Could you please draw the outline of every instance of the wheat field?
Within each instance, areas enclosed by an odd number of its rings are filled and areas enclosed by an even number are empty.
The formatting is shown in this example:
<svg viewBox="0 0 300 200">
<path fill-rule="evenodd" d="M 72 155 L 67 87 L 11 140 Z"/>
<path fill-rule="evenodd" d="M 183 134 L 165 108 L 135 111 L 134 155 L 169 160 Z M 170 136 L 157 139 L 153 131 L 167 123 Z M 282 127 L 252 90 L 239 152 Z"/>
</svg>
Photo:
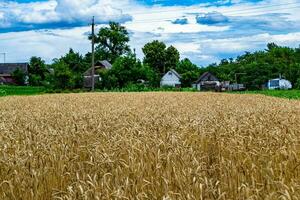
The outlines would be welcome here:
<svg viewBox="0 0 300 200">
<path fill-rule="evenodd" d="M 243 95 L 204 93 L 96 93 L 94 94 L 62 94 L 24 97 L 10 97 L 0 98 L 0 199 L 29 200 L 58 199 L 154 199 L 169 200 L 173 199 L 218 200 L 257 200 L 264 199 L 269 200 L 280 199 L 285 200 L 300 199 L 300 101 L 282 99 L 257 95 Z"/>
</svg>

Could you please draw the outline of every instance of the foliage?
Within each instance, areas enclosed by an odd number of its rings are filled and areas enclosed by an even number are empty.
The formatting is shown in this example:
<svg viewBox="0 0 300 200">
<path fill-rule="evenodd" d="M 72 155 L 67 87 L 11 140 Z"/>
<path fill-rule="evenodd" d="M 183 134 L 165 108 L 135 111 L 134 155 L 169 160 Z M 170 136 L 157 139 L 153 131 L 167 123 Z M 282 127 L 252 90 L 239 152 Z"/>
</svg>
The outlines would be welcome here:
<svg viewBox="0 0 300 200">
<path fill-rule="evenodd" d="M 12 74 L 12 78 L 15 80 L 16 84 L 21 86 L 24 85 L 25 85 L 26 79 L 26 75 L 21 69 L 17 68 Z"/>
<path fill-rule="evenodd" d="M 0 89 L 0 96 L 6 96 L 7 94 L 5 90 L 4 89 Z M 0 88 L 1 88 L 1 87 L 0 86 Z"/>
<path fill-rule="evenodd" d="M 52 84 L 50 85 L 54 88 L 67 89 L 74 88 L 75 86 L 75 80 L 74 75 L 71 70 L 67 63 L 66 63 L 61 59 L 55 59 L 53 64 L 52 65 L 54 72 L 51 76 L 50 81 Z"/>
<path fill-rule="evenodd" d="M 120 25 L 119 23 L 111 22 L 110 22 L 108 27 L 104 27 L 100 29 L 98 33 L 95 37 L 95 43 L 97 44 L 96 49 L 96 57 L 95 55 L 96 60 L 107 60 L 112 63 L 114 63 L 117 58 L 121 56 L 130 52 L 130 48 L 128 44 L 129 40 L 129 34 L 125 27 Z M 91 40 L 91 35 L 90 38 Z"/>
<path fill-rule="evenodd" d="M 44 60 L 43 60 L 39 57 L 31 57 L 28 70 L 29 74 L 29 84 L 32 86 L 40 86 L 45 85 L 45 81 L 47 76 L 49 73 L 49 71 L 46 65 Z"/>
<path fill-rule="evenodd" d="M 54 61 L 51 67 L 52 68 L 54 72 L 47 77 L 46 76 L 46 80 L 50 83 L 49 87 L 52 88 L 68 89 L 81 88 L 83 87 L 83 74 L 90 66 L 80 54 L 73 51 L 75 50 L 71 49 L 70 49 L 68 53 L 60 58 L 58 59 L 54 59 Z"/>
<path fill-rule="evenodd" d="M 216 76 L 222 80 L 227 80 L 235 82 L 235 73 L 246 73 L 243 75 L 237 75 L 238 82 L 246 84 L 247 88 L 254 90 L 261 89 L 262 85 L 266 83 L 270 79 L 278 78 L 280 74 L 285 78 L 292 82 L 292 84 L 298 86 L 297 82 L 300 76 L 300 48 L 296 48 L 282 47 L 277 45 L 273 43 L 270 43 L 265 51 L 259 51 L 252 53 L 247 52 L 243 55 L 237 57 L 235 60 L 231 59 L 225 59 L 219 64 L 212 64 L 205 68 L 205 71 L 213 72 Z"/>
<path fill-rule="evenodd" d="M 190 59 L 185 58 L 178 63 L 176 67 L 176 71 L 180 74 L 181 74 L 182 78 L 181 79 L 182 87 L 191 87 L 192 84 L 198 79 L 201 74 L 202 70 L 199 68 L 189 60 Z"/>
<path fill-rule="evenodd" d="M 102 82 L 100 86 L 100 88 L 105 88 L 109 89 L 116 88 L 123 88 L 130 84 L 134 84 L 141 80 L 148 82 L 150 85 L 154 85 L 156 80 L 156 74 L 151 68 L 146 65 L 144 65 L 134 56 L 136 55 L 129 54 L 131 55 L 120 57 L 118 58 L 113 65 L 112 69 L 108 71 L 104 70 L 103 70 L 99 73 L 102 78 Z"/>
<path fill-rule="evenodd" d="M 167 48 L 167 47 L 164 43 L 157 40 L 154 41 L 146 44 L 142 49 L 145 56 L 144 59 L 144 64 L 146 64 L 156 71 L 161 74 L 165 73 L 172 68 L 175 68 L 179 61 L 180 56 L 178 51 L 175 47 L 171 46 Z"/>
<path fill-rule="evenodd" d="M 244 94 L 260 94 L 268 96 L 279 97 L 279 98 L 296 99 L 300 99 L 300 90 L 258 90 L 256 91 L 251 91 L 241 92 L 237 92 L 235 93 Z"/>
<path fill-rule="evenodd" d="M 4 86 L 0 86 L 0 96 L 4 96 L 19 95 L 34 95 L 41 94 L 45 93 L 46 89 L 43 87 L 24 86 L 6 86 L 2 85 Z"/>
</svg>

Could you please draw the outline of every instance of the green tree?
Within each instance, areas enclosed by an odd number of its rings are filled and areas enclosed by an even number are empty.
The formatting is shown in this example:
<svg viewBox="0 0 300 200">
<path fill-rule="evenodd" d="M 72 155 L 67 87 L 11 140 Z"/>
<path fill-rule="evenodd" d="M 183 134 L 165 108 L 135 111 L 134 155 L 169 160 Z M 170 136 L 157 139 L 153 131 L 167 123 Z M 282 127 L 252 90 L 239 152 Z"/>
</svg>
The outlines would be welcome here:
<svg viewBox="0 0 300 200">
<path fill-rule="evenodd" d="M 165 66 L 165 70 L 166 72 L 170 70 L 170 69 L 174 69 L 176 67 L 180 60 L 180 54 L 179 52 L 175 47 L 171 46 L 167 48 L 165 52 L 166 60 Z"/>
<path fill-rule="evenodd" d="M 72 73 L 74 83 L 74 87 L 77 88 L 81 88 L 83 85 L 83 74 L 89 67 L 90 69 L 90 63 L 86 62 L 84 58 L 78 52 L 74 52 L 73 48 L 72 50 L 71 48 L 68 53 L 59 59 L 59 60 L 64 62 L 68 67 Z"/>
<path fill-rule="evenodd" d="M 55 89 L 71 89 L 75 87 L 75 83 L 73 74 L 71 70 L 68 65 L 63 60 L 59 59 L 55 59 L 53 64 L 52 65 L 54 72 L 51 77 L 52 85 Z"/>
<path fill-rule="evenodd" d="M 155 70 L 160 73 L 163 74 L 165 65 L 165 59 L 166 57 L 165 52 L 166 46 L 164 43 L 157 40 L 154 41 L 150 43 L 148 43 L 144 46 L 142 50 L 145 56 L 144 59 L 144 63 L 148 65 Z"/>
<path fill-rule="evenodd" d="M 102 76 L 101 87 L 104 88 L 110 89 L 113 88 L 123 88 L 131 84 L 137 84 L 139 79 L 140 80 L 144 80 L 148 82 L 152 85 L 157 85 L 157 75 L 151 68 L 146 65 L 144 65 L 132 54 L 128 54 L 130 55 L 120 57 L 117 59 L 113 65 L 112 69 L 108 71 L 106 70 L 101 70 L 100 73 L 101 78 Z"/>
<path fill-rule="evenodd" d="M 95 38 L 96 47 L 95 58 L 100 60 L 105 59 L 112 63 L 114 63 L 117 58 L 130 52 L 130 48 L 128 44 L 129 40 L 129 34 L 125 27 L 120 25 L 119 23 L 111 22 L 110 21 L 109 26 L 110 27 L 105 27 L 101 28 Z"/>
<path fill-rule="evenodd" d="M 46 77 L 49 72 L 49 70 L 48 70 L 44 60 L 43 60 L 39 57 L 31 57 L 28 70 L 29 74 L 29 84 L 33 86 L 40 86 L 45 84 L 45 79 Z"/>
<path fill-rule="evenodd" d="M 185 58 L 178 63 L 176 67 L 176 71 L 180 74 L 181 74 L 182 78 L 181 79 L 182 87 L 191 87 L 191 86 L 199 77 L 202 70 L 199 68 L 189 60 L 190 59 Z"/>
<path fill-rule="evenodd" d="M 12 77 L 15 81 L 17 85 L 21 85 L 21 86 L 25 85 L 26 78 L 26 74 L 20 69 L 18 68 L 12 73 Z"/>
</svg>

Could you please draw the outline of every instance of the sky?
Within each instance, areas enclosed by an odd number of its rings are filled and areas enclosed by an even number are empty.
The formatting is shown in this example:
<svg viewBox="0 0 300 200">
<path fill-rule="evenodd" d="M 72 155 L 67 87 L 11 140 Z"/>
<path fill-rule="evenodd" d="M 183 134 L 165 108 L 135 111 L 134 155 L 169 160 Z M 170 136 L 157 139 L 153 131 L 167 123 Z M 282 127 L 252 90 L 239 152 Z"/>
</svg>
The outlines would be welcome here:
<svg viewBox="0 0 300 200">
<path fill-rule="evenodd" d="M 4 62 L 2 52 L 6 52 L 6 62 L 28 62 L 31 56 L 38 56 L 43 58 L 47 63 L 51 63 L 53 59 L 61 57 L 71 48 L 83 55 L 92 49 L 90 43 L 86 38 L 90 31 L 89 23 L 94 15 L 97 23 L 97 29 L 107 25 L 109 21 L 119 22 L 127 28 L 130 34 L 130 48 L 135 49 L 139 59 L 143 58 L 142 48 L 145 44 L 154 40 L 159 40 L 176 47 L 181 52 L 181 58 L 188 58 L 200 67 L 219 61 L 225 58 L 233 58 L 247 51 L 251 52 L 265 49 L 268 42 L 274 42 L 280 45 L 292 47 L 300 47 L 300 0 L 16 0 L 12 1 L 0 0 L 0 62 Z"/>
</svg>

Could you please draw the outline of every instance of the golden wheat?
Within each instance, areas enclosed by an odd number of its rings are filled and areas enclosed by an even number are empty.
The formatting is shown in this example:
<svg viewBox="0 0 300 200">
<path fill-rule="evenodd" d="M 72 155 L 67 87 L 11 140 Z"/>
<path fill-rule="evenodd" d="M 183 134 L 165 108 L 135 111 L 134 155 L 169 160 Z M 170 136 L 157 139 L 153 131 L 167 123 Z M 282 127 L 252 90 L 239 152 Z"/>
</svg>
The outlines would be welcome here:
<svg viewBox="0 0 300 200">
<path fill-rule="evenodd" d="M 212 199 L 226 200 L 231 199 L 264 199 L 268 200 L 279 199 L 300 199 L 300 101 L 292 101 L 256 95 L 239 95 L 204 93 L 101 93 L 97 94 L 83 94 L 49 95 L 26 97 L 10 97 L 0 98 L 0 199 L 67 199 Z"/>
</svg>

